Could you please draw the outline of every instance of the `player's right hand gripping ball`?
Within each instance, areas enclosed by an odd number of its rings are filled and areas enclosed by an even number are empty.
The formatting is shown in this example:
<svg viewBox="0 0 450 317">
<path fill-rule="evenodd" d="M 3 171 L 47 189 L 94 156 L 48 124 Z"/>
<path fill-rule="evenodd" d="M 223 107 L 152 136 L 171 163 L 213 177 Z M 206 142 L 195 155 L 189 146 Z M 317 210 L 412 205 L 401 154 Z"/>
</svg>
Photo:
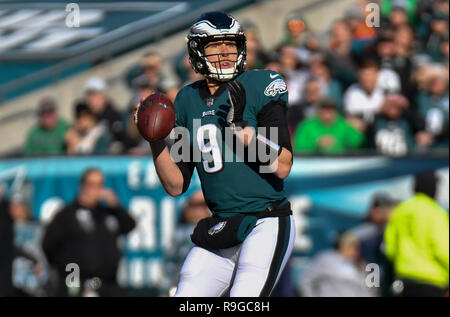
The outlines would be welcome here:
<svg viewBox="0 0 450 317">
<path fill-rule="evenodd" d="M 155 93 L 146 98 L 138 105 L 134 115 L 134 120 L 141 135 L 148 141 L 154 141 L 164 139 L 170 132 L 174 126 L 176 118 L 174 106 L 170 99 L 164 93 Z"/>
</svg>

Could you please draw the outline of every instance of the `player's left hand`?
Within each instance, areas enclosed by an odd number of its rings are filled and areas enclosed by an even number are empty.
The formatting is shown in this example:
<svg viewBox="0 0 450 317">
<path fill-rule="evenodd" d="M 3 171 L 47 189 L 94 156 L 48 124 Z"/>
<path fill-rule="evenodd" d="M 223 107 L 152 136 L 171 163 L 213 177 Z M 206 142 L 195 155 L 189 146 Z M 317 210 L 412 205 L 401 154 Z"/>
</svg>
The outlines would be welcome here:
<svg viewBox="0 0 450 317">
<path fill-rule="evenodd" d="M 243 128 L 248 125 L 247 121 L 243 120 L 243 114 L 245 109 L 246 101 L 246 97 L 245 88 L 236 80 L 232 80 L 227 85 L 229 98 L 231 105 L 231 107 L 227 116 L 227 123 L 231 128 L 239 127 Z"/>
</svg>

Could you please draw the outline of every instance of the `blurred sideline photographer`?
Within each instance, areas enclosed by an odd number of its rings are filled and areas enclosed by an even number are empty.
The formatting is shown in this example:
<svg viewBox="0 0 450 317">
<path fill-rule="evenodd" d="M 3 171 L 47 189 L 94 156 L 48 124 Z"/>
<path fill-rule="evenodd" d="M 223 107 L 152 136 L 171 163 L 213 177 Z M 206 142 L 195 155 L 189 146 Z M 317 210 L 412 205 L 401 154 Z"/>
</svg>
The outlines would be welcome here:
<svg viewBox="0 0 450 317">
<path fill-rule="evenodd" d="M 380 274 L 380 287 L 375 290 L 378 296 L 390 296 L 389 288 L 393 280 L 392 266 L 383 252 L 381 247 L 383 243 L 385 229 L 392 211 L 398 203 L 386 192 L 382 191 L 380 192 L 376 192 L 372 197 L 372 201 L 366 217 L 361 224 L 349 230 L 349 232 L 357 238 L 361 243 L 361 258 L 367 263 L 375 263 L 378 265 Z"/>
<path fill-rule="evenodd" d="M 48 226 L 43 241 L 43 249 L 49 262 L 56 270 L 58 275 L 57 290 L 55 295 L 62 296 L 87 296 L 89 291 L 95 291 L 96 295 L 103 296 L 119 296 L 123 295 L 116 281 L 116 275 L 122 251 L 118 248 L 117 239 L 118 237 L 131 231 L 135 225 L 135 221 L 128 215 L 126 210 L 120 205 L 115 193 L 104 187 L 104 174 L 96 168 L 89 168 L 83 173 L 78 197 L 73 203 L 65 207 L 59 212 Z M 78 264 L 80 271 L 80 288 L 68 288 L 66 284 L 66 266 L 71 263 Z M 95 283 L 88 283 L 94 279 Z"/>
<path fill-rule="evenodd" d="M 393 211 L 385 231 L 384 239 L 386 256 L 393 262 L 396 279 L 393 284 L 392 289 L 395 296 L 411 297 L 436 296 L 444 296 L 448 289 L 449 277 L 449 217 L 447 212 L 436 203 L 435 198 L 437 183 L 437 178 L 433 171 L 425 171 L 416 175 L 415 180 L 414 196 L 398 205 Z"/>
<path fill-rule="evenodd" d="M 376 295 L 375 292 L 365 285 L 366 274 L 364 268 L 366 263 L 361 260 L 360 249 L 360 242 L 351 232 L 343 232 L 337 236 L 335 244 L 333 249 L 322 251 L 312 260 L 305 273 L 303 273 L 299 286 L 299 291 L 302 297 L 371 297 Z"/>
</svg>

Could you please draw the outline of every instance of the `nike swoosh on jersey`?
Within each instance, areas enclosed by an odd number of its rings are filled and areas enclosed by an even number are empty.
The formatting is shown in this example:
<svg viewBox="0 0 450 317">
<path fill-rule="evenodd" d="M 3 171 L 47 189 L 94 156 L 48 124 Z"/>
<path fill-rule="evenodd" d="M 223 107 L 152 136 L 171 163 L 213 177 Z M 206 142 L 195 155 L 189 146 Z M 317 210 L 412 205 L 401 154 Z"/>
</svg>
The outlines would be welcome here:
<svg viewBox="0 0 450 317">
<path fill-rule="evenodd" d="M 269 74 L 270 78 L 273 79 L 279 76 L 279 74 Z"/>
</svg>

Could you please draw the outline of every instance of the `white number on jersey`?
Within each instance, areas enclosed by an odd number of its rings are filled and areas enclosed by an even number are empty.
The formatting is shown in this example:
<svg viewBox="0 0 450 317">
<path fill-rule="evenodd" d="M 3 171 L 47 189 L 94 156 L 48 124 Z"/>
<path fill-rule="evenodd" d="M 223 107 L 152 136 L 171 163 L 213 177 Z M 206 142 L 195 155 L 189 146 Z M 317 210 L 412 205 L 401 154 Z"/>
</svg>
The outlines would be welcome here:
<svg viewBox="0 0 450 317">
<path fill-rule="evenodd" d="M 202 154 L 203 167 L 206 173 L 216 173 L 223 169 L 223 162 L 221 150 L 221 146 L 219 144 L 217 136 L 221 133 L 218 129 L 215 124 L 207 124 L 200 127 L 197 131 L 197 142 L 199 149 Z M 206 139 L 210 140 L 205 144 Z"/>
</svg>

